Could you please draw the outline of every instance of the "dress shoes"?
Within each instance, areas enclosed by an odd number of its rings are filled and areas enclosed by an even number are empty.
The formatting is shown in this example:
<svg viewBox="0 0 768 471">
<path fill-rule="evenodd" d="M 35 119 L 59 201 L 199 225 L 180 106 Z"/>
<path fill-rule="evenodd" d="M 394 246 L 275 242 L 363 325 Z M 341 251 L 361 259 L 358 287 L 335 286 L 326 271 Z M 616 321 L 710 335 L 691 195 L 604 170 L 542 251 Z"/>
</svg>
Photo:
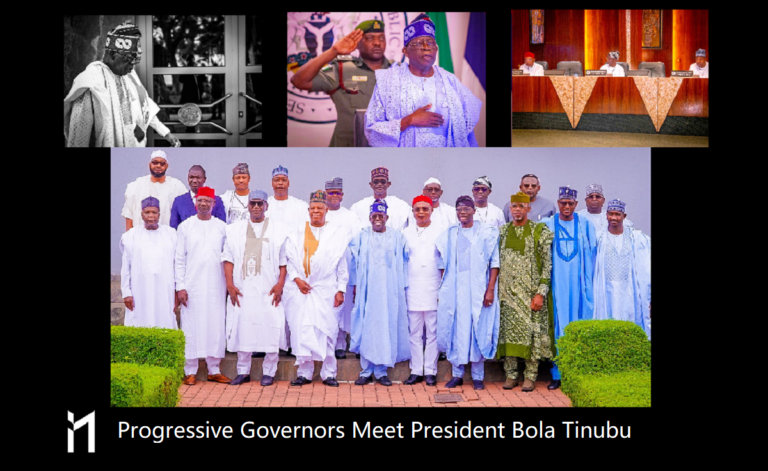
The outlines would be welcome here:
<svg viewBox="0 0 768 471">
<path fill-rule="evenodd" d="M 425 378 L 426 385 L 431 386 L 436 386 L 437 384 L 436 376 L 434 375 L 426 375 Z"/>
<path fill-rule="evenodd" d="M 302 385 L 311 383 L 312 381 L 302 376 L 299 376 L 294 380 L 290 382 L 291 387 L 292 386 L 302 386 Z"/>
<path fill-rule="evenodd" d="M 188 385 L 195 385 L 196 381 L 195 374 L 192 374 L 184 376 L 183 380 L 183 384 Z"/>
<path fill-rule="evenodd" d="M 387 375 L 385 375 L 380 378 L 377 378 L 376 381 L 380 384 L 388 387 L 393 385 L 392 381 L 390 380 L 389 379 Z"/>
<path fill-rule="evenodd" d="M 344 359 L 346 358 L 346 354 L 344 350 L 340 349 L 336 349 L 338 350 L 335 350 L 335 358 L 338 359 Z"/>
<path fill-rule="evenodd" d="M 357 353 L 356 356 L 357 359 L 360 359 L 361 357 L 359 353 Z"/>
<path fill-rule="evenodd" d="M 250 382 L 250 375 L 243 375 L 239 374 L 228 384 L 233 385 L 241 385 L 239 384 Z"/>
<path fill-rule="evenodd" d="M 252 358 L 264 358 L 266 355 L 266 353 L 264 352 L 253 352 L 252 354 Z"/>
<path fill-rule="evenodd" d="M 260 385 L 263 386 L 269 386 L 273 384 L 275 379 L 271 376 L 267 375 L 263 375 L 261 380 L 260 381 Z"/>
<path fill-rule="evenodd" d="M 517 379 L 507 378 L 503 386 L 502 385 L 503 389 L 510 390 L 517 386 L 520 383 L 516 380 Z"/>
<path fill-rule="evenodd" d="M 373 382 L 373 375 L 366 377 L 361 376 L 356 380 L 354 384 L 357 385 L 361 386 Z"/>
<path fill-rule="evenodd" d="M 533 391 L 535 388 L 535 383 L 531 380 L 526 378 L 523 383 L 522 387 L 522 391 L 527 392 Z"/>
<path fill-rule="evenodd" d="M 329 377 L 322 381 L 325 385 L 332 387 L 339 387 L 339 385 L 338 381 L 334 378 L 333 377 Z"/>
<path fill-rule="evenodd" d="M 220 373 L 215 375 L 210 375 L 210 373 L 207 377 L 208 381 L 212 381 L 221 383 L 225 383 L 229 384 L 232 380 Z"/>
<path fill-rule="evenodd" d="M 552 380 L 547 387 L 548 390 L 555 390 L 561 387 L 561 380 Z"/>
<path fill-rule="evenodd" d="M 295 356 L 296 355 L 292 354 L 292 349 L 290 348 L 289 347 L 287 351 L 285 350 L 280 349 L 279 351 L 279 355 L 282 355 L 295 358 Z"/>
<path fill-rule="evenodd" d="M 452 377 L 452 379 L 447 383 L 445 387 L 449 389 L 457 387 L 463 385 L 463 378 L 459 377 Z"/>
<path fill-rule="evenodd" d="M 445 353 L 443 352 L 439 352 L 438 361 L 442 360 L 446 360 L 447 358 Z"/>
<path fill-rule="evenodd" d="M 403 384 L 410 385 L 421 382 L 425 379 L 424 378 L 423 376 L 411 374 L 408 378 Z"/>
<path fill-rule="evenodd" d="M 473 386 L 475 390 L 481 390 L 486 389 L 482 380 L 473 380 Z"/>
</svg>

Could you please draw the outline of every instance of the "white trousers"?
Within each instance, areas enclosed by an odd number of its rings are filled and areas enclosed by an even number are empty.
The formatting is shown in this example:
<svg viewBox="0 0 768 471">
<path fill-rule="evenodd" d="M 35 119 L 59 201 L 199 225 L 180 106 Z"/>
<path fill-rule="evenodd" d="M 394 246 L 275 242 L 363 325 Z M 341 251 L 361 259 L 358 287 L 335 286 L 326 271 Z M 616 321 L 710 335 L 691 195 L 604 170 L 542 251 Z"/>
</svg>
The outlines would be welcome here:
<svg viewBox="0 0 768 471">
<path fill-rule="evenodd" d="M 337 371 L 337 361 L 334 353 L 335 339 L 326 337 L 326 352 L 320 373 L 321 380 L 325 380 L 330 377 L 335 378 Z M 314 372 L 314 360 L 306 360 L 300 362 L 297 371 L 297 376 L 302 376 L 310 380 L 312 380 Z"/>
<path fill-rule="evenodd" d="M 208 370 L 208 375 L 213 375 L 220 374 L 220 370 L 219 366 L 222 358 L 215 358 L 210 356 L 205 358 Z M 185 375 L 196 374 L 198 370 L 199 363 L 199 359 L 195 358 L 196 359 L 187 359 L 184 367 Z"/>
<path fill-rule="evenodd" d="M 408 311 L 408 315 L 411 359 L 410 362 L 411 374 L 422 376 L 425 375 L 437 375 L 437 369 L 438 353 L 436 341 L 437 319 L 437 310 L 431 311 Z M 426 325 L 426 342 L 424 342 L 423 332 Z"/>
<path fill-rule="evenodd" d="M 250 375 L 252 360 L 252 352 L 245 352 L 237 351 L 237 371 L 238 375 Z M 274 378 L 276 372 L 279 356 L 278 352 L 267 353 L 263 360 L 262 369 L 263 375 L 272 377 Z"/>
</svg>

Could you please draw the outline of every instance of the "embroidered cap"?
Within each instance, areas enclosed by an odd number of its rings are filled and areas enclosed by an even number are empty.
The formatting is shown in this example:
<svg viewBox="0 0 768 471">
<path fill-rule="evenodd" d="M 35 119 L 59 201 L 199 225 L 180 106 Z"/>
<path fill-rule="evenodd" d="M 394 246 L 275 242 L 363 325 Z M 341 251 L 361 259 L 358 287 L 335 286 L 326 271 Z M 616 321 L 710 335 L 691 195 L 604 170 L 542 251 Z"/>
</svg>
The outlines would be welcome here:
<svg viewBox="0 0 768 471">
<path fill-rule="evenodd" d="M 257 190 L 252 190 L 249 194 L 249 201 L 252 200 L 259 199 L 264 201 L 268 201 L 268 197 L 267 193 L 262 190 L 256 189 Z"/>
<path fill-rule="evenodd" d="M 387 205 L 385 201 L 377 198 L 371 206 L 370 210 L 370 214 L 377 213 L 382 213 L 387 214 Z"/>
<path fill-rule="evenodd" d="M 284 175 L 288 178 L 288 169 L 281 165 L 272 170 L 272 176 L 273 178 L 278 175 Z"/>
<path fill-rule="evenodd" d="M 426 15 L 422 13 L 413 20 L 404 30 L 404 45 L 407 47 L 411 40 L 417 37 L 427 36 L 435 38 L 435 26 L 431 19 Z"/>
<path fill-rule="evenodd" d="M 619 51 L 611 51 L 608 53 L 608 57 L 611 58 L 618 60 L 619 58 Z"/>
<path fill-rule="evenodd" d="M 706 51 L 703 49 L 698 49 L 695 54 L 696 57 L 706 57 Z"/>
<path fill-rule="evenodd" d="M 324 190 L 316 190 L 310 194 L 309 203 L 320 203 L 327 204 L 327 196 Z"/>
<path fill-rule="evenodd" d="M 140 54 L 141 52 L 139 45 L 141 33 L 137 26 L 128 20 L 108 32 L 105 42 L 105 49 L 123 52 L 137 53 Z"/>
<path fill-rule="evenodd" d="M 619 211 L 623 213 L 626 213 L 625 209 L 626 205 L 626 203 L 618 199 L 615 199 L 608 202 L 606 211 Z"/>
<path fill-rule="evenodd" d="M 589 185 L 588 185 L 586 189 L 586 195 L 588 196 L 596 193 L 600 195 L 600 196 L 604 196 L 602 185 L 594 183 Z"/>
<path fill-rule="evenodd" d="M 388 179 L 388 169 L 384 167 L 380 167 L 373 169 L 371 172 L 371 179 L 372 179 L 377 176 L 383 176 Z"/>
<path fill-rule="evenodd" d="M 159 209 L 159 200 L 156 198 L 151 196 L 142 200 L 141 204 L 141 208 L 142 210 L 148 207 L 154 207 Z"/>
<path fill-rule="evenodd" d="M 464 195 L 457 198 L 455 206 L 457 208 L 461 205 L 467 206 L 473 208 L 474 210 L 475 206 L 474 201 L 470 196 Z"/>
<path fill-rule="evenodd" d="M 511 195 L 511 203 L 530 203 L 530 197 L 526 194 L 520 191 L 513 195 Z"/>
<path fill-rule="evenodd" d="M 232 169 L 233 175 L 244 174 L 250 175 L 249 168 L 247 163 L 239 163 Z"/>
<path fill-rule="evenodd" d="M 338 177 L 334 177 L 332 180 L 328 181 L 325 182 L 325 189 L 328 190 L 334 189 L 335 190 L 342 190 L 343 188 L 343 182 L 342 178 Z"/>
<path fill-rule="evenodd" d="M 488 176 L 481 176 L 476 179 L 473 183 L 473 187 L 475 186 L 482 185 L 486 186 L 490 189 L 492 189 L 492 185 L 490 181 L 487 177 Z"/>
<path fill-rule="evenodd" d="M 577 190 L 573 189 L 572 189 L 568 186 L 564 186 L 559 188 L 559 195 L 558 199 L 569 199 L 576 200 L 577 198 Z"/>
</svg>

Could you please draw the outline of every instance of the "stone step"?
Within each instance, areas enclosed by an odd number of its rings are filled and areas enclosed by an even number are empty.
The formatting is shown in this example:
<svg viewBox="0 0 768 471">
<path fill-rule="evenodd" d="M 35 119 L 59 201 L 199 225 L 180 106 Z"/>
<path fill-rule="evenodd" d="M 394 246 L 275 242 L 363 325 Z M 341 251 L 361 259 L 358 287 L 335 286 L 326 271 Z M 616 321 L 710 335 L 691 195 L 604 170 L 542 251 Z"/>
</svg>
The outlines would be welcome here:
<svg viewBox="0 0 768 471">
<path fill-rule="evenodd" d="M 359 360 L 354 353 L 346 352 L 347 358 L 337 360 L 337 373 L 336 380 L 341 381 L 355 381 L 362 370 Z M 281 354 L 279 358 L 275 380 L 292 380 L 296 378 L 295 358 Z M 506 380 L 502 361 L 488 359 L 485 363 L 485 381 L 502 381 Z M 233 380 L 237 375 L 237 357 L 235 353 L 227 352 L 220 365 L 221 373 Z M 394 368 L 388 368 L 388 378 L 393 381 L 404 381 L 410 374 L 409 361 L 404 361 L 396 364 Z M 448 381 L 451 377 L 451 365 L 449 361 L 438 361 L 437 381 Z M 263 358 L 252 358 L 251 369 L 251 381 L 259 381 L 262 376 L 262 366 Z M 543 381 L 550 381 L 551 377 L 548 362 L 540 362 L 538 380 Z M 202 358 L 196 377 L 197 381 L 207 381 L 208 372 L 206 362 Z M 313 381 L 321 381 L 319 374 L 322 363 L 316 361 Z M 464 380 L 471 382 L 471 374 L 469 364 L 465 368 Z"/>
</svg>

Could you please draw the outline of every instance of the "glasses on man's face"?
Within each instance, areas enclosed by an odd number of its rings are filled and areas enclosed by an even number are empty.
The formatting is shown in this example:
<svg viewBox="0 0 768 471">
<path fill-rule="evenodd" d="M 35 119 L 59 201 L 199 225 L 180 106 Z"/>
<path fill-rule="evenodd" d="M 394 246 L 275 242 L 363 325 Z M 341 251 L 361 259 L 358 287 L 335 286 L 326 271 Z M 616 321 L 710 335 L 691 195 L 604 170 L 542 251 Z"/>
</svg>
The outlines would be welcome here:
<svg viewBox="0 0 768 471">
<path fill-rule="evenodd" d="M 375 185 L 384 185 L 388 182 L 387 181 L 386 179 L 376 179 L 371 182 Z"/>
<path fill-rule="evenodd" d="M 475 187 L 472 189 L 473 193 L 485 193 L 490 191 L 490 189 L 485 187 Z"/>
<path fill-rule="evenodd" d="M 457 213 L 469 213 L 473 211 L 474 209 L 470 207 L 466 206 L 460 206 L 462 207 L 457 207 L 456 210 Z"/>
<path fill-rule="evenodd" d="M 532 189 L 538 187 L 538 184 L 522 184 L 522 187 L 525 188 Z"/>
<path fill-rule="evenodd" d="M 423 40 L 419 41 L 412 41 L 408 46 L 409 48 L 416 49 L 424 48 L 426 46 L 430 49 L 436 49 L 437 45 L 435 41 L 433 40 Z"/>
<path fill-rule="evenodd" d="M 561 200 L 557 203 L 561 206 L 569 207 L 571 206 L 575 206 L 576 202 L 574 201 L 568 200 L 562 201 L 564 200 Z"/>
<path fill-rule="evenodd" d="M 262 200 L 260 201 L 249 201 L 249 205 L 252 206 L 254 206 L 263 207 L 263 206 L 265 202 Z"/>
<path fill-rule="evenodd" d="M 430 193 L 439 193 L 441 190 L 441 188 L 437 187 L 425 187 L 424 190 L 425 192 Z"/>
<path fill-rule="evenodd" d="M 416 207 L 418 208 L 414 208 L 413 211 L 415 213 L 427 213 L 429 212 L 431 208 L 427 207 Z"/>
<path fill-rule="evenodd" d="M 342 192 L 340 191 L 328 191 L 326 192 L 328 196 L 341 196 Z"/>
</svg>

